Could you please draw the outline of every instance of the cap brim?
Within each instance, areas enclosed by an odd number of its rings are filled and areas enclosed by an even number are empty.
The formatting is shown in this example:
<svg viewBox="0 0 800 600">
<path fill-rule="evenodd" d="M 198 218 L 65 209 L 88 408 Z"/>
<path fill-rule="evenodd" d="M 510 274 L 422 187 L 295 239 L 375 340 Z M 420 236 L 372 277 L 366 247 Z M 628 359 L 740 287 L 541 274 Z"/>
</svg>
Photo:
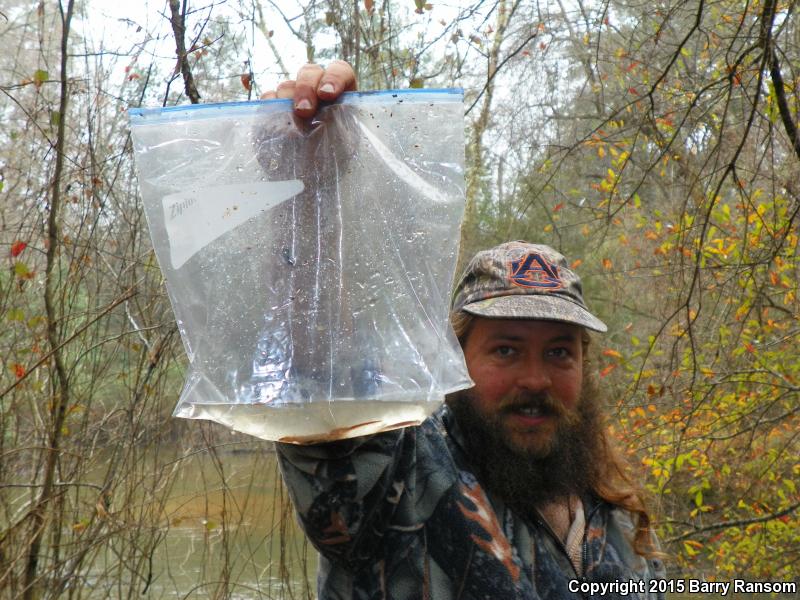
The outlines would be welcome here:
<svg viewBox="0 0 800 600">
<path fill-rule="evenodd" d="M 462 310 L 475 315 L 493 318 L 504 318 L 542 320 L 556 321 L 577 324 L 598 332 L 607 332 L 607 327 L 603 322 L 579 305 L 563 297 L 538 294 L 529 294 L 525 295 L 507 295 L 483 300 L 465 305 Z"/>
</svg>

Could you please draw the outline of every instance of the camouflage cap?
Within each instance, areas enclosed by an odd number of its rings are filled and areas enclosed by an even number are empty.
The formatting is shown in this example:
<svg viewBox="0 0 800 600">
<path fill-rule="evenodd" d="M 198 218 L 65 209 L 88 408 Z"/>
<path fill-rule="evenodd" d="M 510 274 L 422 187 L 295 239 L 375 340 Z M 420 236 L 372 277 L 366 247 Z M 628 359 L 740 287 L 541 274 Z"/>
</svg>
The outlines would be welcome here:
<svg viewBox="0 0 800 600">
<path fill-rule="evenodd" d="M 519 241 L 514 241 L 477 253 L 468 265 L 455 290 L 452 308 L 453 312 L 464 311 L 475 315 L 493 318 L 510 318 L 558 321 L 577 324 L 599 332 L 607 332 L 607 325 L 590 313 L 583 299 L 581 281 L 578 275 L 569 268 L 566 258 L 548 246 Z"/>
</svg>

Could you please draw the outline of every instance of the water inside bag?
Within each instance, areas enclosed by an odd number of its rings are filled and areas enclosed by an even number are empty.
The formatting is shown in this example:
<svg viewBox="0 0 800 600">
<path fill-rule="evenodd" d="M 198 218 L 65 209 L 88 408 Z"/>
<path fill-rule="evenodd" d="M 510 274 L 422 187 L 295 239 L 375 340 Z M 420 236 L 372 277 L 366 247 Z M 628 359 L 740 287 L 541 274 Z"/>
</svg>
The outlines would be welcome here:
<svg viewBox="0 0 800 600">
<path fill-rule="evenodd" d="M 139 181 L 154 247 L 163 272 L 190 366 L 175 416 L 208 419 L 261 438 L 303 443 L 351 437 L 421 423 L 448 393 L 471 385 L 459 346 L 448 322 L 449 299 L 464 203 L 461 95 L 453 91 L 348 93 L 342 101 L 323 108 L 312 124 L 295 120 L 288 100 L 132 111 L 131 120 Z"/>
</svg>

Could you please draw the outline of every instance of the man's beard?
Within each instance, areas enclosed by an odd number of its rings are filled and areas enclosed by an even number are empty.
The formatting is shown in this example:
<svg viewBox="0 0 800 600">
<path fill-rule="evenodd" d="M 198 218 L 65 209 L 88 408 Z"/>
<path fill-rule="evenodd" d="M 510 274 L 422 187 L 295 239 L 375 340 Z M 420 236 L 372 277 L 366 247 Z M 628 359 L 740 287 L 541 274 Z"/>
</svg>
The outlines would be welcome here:
<svg viewBox="0 0 800 600">
<path fill-rule="evenodd" d="M 447 401 L 465 441 L 467 453 L 481 484 L 512 508 L 529 516 L 534 507 L 571 494 L 582 494 L 594 488 L 599 478 L 598 464 L 601 459 L 604 431 L 596 397 L 590 385 L 584 387 L 576 411 L 570 411 L 548 396 L 539 394 L 524 394 L 502 399 L 499 404 L 500 410 L 493 418 L 482 415 L 475 409 L 474 397 L 470 390 L 458 392 L 448 397 Z M 521 406 L 537 407 L 544 414 L 557 420 L 557 429 L 551 441 L 528 449 L 514 447 L 504 436 L 500 420 L 505 412 Z"/>
</svg>

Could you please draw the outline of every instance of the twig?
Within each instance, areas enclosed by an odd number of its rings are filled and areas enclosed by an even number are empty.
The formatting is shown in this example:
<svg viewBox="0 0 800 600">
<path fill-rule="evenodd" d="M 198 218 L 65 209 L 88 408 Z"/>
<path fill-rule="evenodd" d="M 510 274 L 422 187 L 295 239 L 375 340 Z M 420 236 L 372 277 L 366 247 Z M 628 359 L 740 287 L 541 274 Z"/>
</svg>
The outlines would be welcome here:
<svg viewBox="0 0 800 600">
<path fill-rule="evenodd" d="M 486 82 L 476 98 L 470 106 L 465 112 L 465 115 L 468 115 L 478 102 L 491 84 L 494 78 L 508 61 L 515 56 L 525 48 L 527 44 L 538 36 L 538 31 L 530 35 L 515 49 L 500 61 L 496 67 L 489 76 Z"/>
<path fill-rule="evenodd" d="M 121 303 L 131 298 L 137 292 L 132 288 L 124 293 L 121 297 L 115 300 L 93 319 L 89 321 L 76 331 L 68 338 L 62 342 L 45 355 L 31 367 L 18 379 L 11 385 L 0 393 L 0 399 L 10 392 L 23 382 L 34 370 L 46 362 L 58 351 L 84 332 L 88 328 Z"/>
</svg>

